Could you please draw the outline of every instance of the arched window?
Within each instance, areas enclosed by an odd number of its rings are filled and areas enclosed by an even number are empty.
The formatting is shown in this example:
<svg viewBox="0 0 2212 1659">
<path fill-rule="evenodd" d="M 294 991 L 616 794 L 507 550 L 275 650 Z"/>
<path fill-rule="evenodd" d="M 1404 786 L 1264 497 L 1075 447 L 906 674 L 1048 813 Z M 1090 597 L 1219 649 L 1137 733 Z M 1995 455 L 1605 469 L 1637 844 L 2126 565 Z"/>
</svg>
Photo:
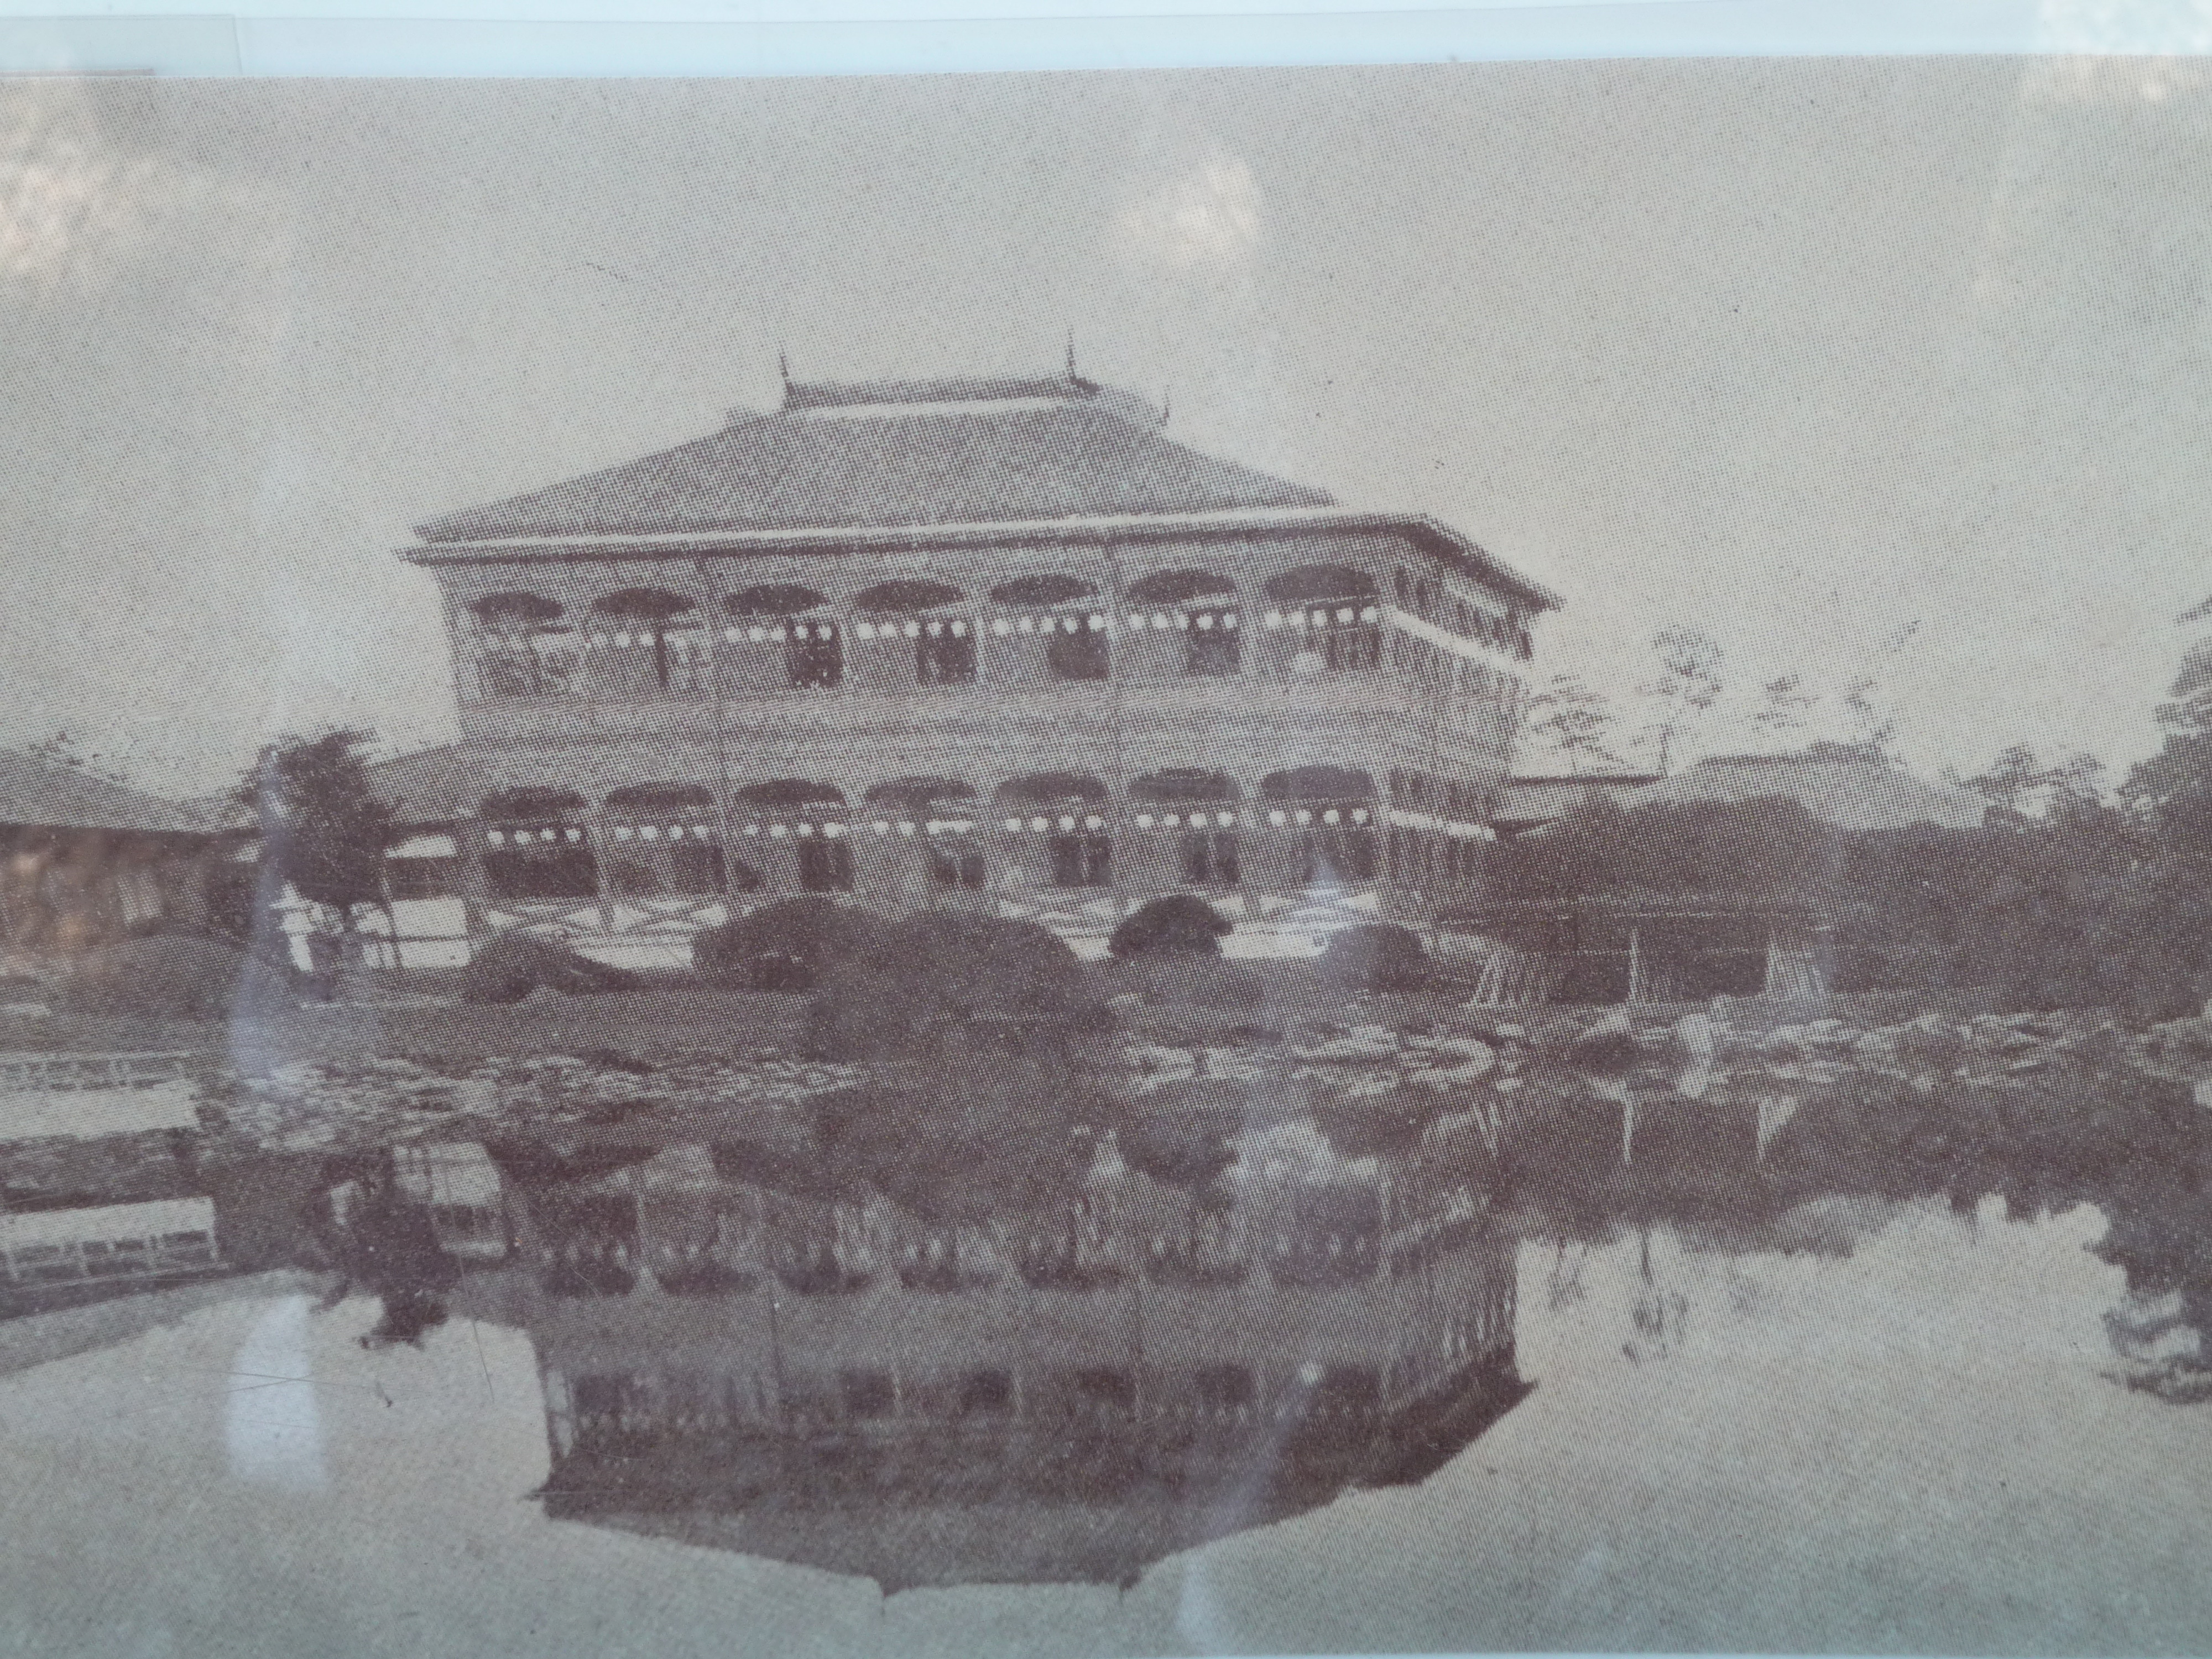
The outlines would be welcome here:
<svg viewBox="0 0 2212 1659">
<path fill-rule="evenodd" d="M 1313 765 L 1270 774 L 1261 781 L 1261 792 L 1262 800 L 1277 801 L 1349 800 L 1370 799 L 1375 792 L 1371 776 L 1365 770 L 1328 765 Z"/>
<path fill-rule="evenodd" d="M 905 579 L 880 583 L 855 596 L 853 604 L 862 617 L 854 630 L 860 641 L 909 651 L 915 685 L 933 686 L 973 684 L 977 671 L 975 624 L 968 617 L 946 615 L 947 609 L 964 605 L 967 596 L 958 588 L 926 580 Z"/>
<path fill-rule="evenodd" d="M 690 599 L 661 589 L 635 586 L 608 593 L 593 604 L 598 622 L 591 640 L 605 696 L 694 695 L 703 689 L 707 654 L 705 635 Z"/>
<path fill-rule="evenodd" d="M 1112 838 L 1105 811 L 1109 795 L 1103 782 L 1087 775 L 1054 771 L 1012 780 L 998 790 L 995 799 L 1006 835 L 1024 848 L 1042 839 L 1043 880 L 1056 888 L 1095 888 L 1112 884 Z"/>
<path fill-rule="evenodd" d="M 975 789 L 963 781 L 939 777 L 908 777 L 878 784 L 867 790 L 864 803 L 873 811 L 869 828 L 879 836 L 916 840 L 927 845 L 931 879 L 938 887 L 952 890 L 981 890 L 987 882 L 986 860 L 973 836 L 979 823 Z"/>
<path fill-rule="evenodd" d="M 1028 575 L 997 586 L 989 597 L 1002 611 L 989 623 L 997 649 L 1018 664 L 1041 643 L 1045 671 L 1052 679 L 1065 681 L 1104 680 L 1111 675 L 1109 618 L 1098 600 L 1096 583 L 1068 574 Z"/>
<path fill-rule="evenodd" d="M 487 797 L 479 808 L 485 839 L 484 868 L 489 888 L 495 897 L 520 900 L 588 899 L 599 896 L 598 865 L 587 828 L 575 820 L 587 810 L 584 797 L 572 790 L 552 787 L 524 787 Z"/>
<path fill-rule="evenodd" d="M 1129 793 L 1132 799 L 1153 804 L 1236 802 L 1242 797 L 1238 784 L 1225 773 L 1194 768 L 1175 768 L 1143 775 L 1130 782 Z"/>
<path fill-rule="evenodd" d="M 1130 605 L 1127 623 L 1134 635 L 1176 640 L 1182 673 L 1195 677 L 1233 676 L 1242 669 L 1242 618 L 1235 584 L 1215 572 L 1188 569 L 1150 573 L 1131 584 L 1125 592 Z"/>
<path fill-rule="evenodd" d="M 797 884 L 804 892 L 844 892 L 854 889 L 854 871 L 844 794 L 834 785 L 806 780 L 782 779 L 747 786 L 735 792 L 733 798 L 733 828 L 750 841 L 757 839 L 764 847 L 790 846 L 795 857 Z"/>
<path fill-rule="evenodd" d="M 827 600 L 822 593 L 805 585 L 792 583 L 757 585 L 726 597 L 723 606 L 729 615 L 739 617 L 781 617 L 802 614 L 826 605 Z"/>
<path fill-rule="evenodd" d="M 783 685 L 794 689 L 832 689 L 842 683 L 843 643 L 840 623 L 823 613 L 829 601 L 820 592 L 796 583 L 758 585 L 725 598 L 724 641 L 732 655 L 740 659 L 737 675 L 742 682 L 753 679 L 743 665 L 744 659 L 765 657 L 780 661 Z"/>
<path fill-rule="evenodd" d="M 1000 584 L 990 591 L 993 603 L 1009 607 L 1050 607 L 1097 596 L 1098 590 L 1095 583 L 1069 575 L 1054 574 L 1025 576 Z"/>
<path fill-rule="evenodd" d="M 701 784 L 647 783 L 618 788 L 605 796 L 604 836 L 611 861 L 607 871 L 609 890 L 621 896 L 704 896 L 724 890 L 723 851 L 712 791 Z"/>
<path fill-rule="evenodd" d="M 1371 776 L 1364 770 L 1327 765 L 1315 765 L 1271 774 L 1261 782 L 1263 821 L 1272 830 L 1290 831 L 1296 839 L 1291 878 L 1304 888 L 1340 887 L 1376 879 L 1376 792 Z"/>
<path fill-rule="evenodd" d="M 901 778 L 870 787 L 864 798 L 866 805 L 903 811 L 910 814 L 924 814 L 941 804 L 959 805 L 974 803 L 976 793 L 971 786 L 959 781 L 933 776 Z"/>
<path fill-rule="evenodd" d="M 1017 778 L 1004 785 L 997 793 L 1000 800 L 1018 804 L 1047 804 L 1073 799 L 1088 804 L 1104 804 L 1110 797 L 1104 784 L 1089 775 L 1068 772 L 1048 772 Z"/>
<path fill-rule="evenodd" d="M 1270 606 L 1264 621 L 1273 636 L 1291 642 L 1283 664 L 1293 676 L 1376 668 L 1381 661 L 1379 592 L 1375 580 L 1364 573 L 1340 564 L 1301 567 L 1273 578 L 1265 586 Z"/>
<path fill-rule="evenodd" d="M 1241 788 L 1226 773 L 1194 769 L 1170 769 L 1139 776 L 1129 784 L 1129 795 L 1136 810 L 1133 822 L 1136 830 L 1173 836 L 1176 866 L 1185 885 L 1236 886 L 1243 881 L 1243 849 L 1239 833 Z"/>
<path fill-rule="evenodd" d="M 563 606 L 533 592 L 516 592 L 489 595 L 470 607 L 475 620 L 474 655 L 480 695 L 489 699 L 562 695 L 571 689 L 577 659 L 577 635 L 565 622 Z"/>
<path fill-rule="evenodd" d="M 498 793 L 484 799 L 479 814 L 489 820 L 515 820 L 581 811 L 588 805 L 583 796 L 572 789 L 551 786 L 526 786 Z"/>
</svg>

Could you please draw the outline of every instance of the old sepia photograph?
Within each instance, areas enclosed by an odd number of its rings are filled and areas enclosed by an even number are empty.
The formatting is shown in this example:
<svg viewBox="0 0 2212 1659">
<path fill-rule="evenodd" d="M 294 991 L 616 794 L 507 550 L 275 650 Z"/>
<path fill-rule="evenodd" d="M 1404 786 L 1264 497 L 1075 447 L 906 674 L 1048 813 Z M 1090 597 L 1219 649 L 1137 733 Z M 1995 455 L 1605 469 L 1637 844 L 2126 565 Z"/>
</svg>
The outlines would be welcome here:
<svg viewBox="0 0 2212 1659">
<path fill-rule="evenodd" d="M 0 1650 L 38 1656 L 1093 1656 L 1581 1652 L 2187 1656 L 2212 1644 L 2212 59 L 1946 57 L 677 81 L 13 79 L 0 104 Z"/>
</svg>

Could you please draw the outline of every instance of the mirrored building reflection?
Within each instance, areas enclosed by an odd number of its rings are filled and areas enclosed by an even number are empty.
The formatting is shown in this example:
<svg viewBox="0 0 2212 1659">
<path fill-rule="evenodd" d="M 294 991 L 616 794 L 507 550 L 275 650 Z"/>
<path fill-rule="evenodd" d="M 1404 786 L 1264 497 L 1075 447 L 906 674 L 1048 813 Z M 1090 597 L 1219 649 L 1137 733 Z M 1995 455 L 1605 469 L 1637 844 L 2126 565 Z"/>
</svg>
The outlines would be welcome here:
<svg viewBox="0 0 2212 1659">
<path fill-rule="evenodd" d="M 1243 1155 L 1222 1179 L 1188 1191 L 1128 1169 L 1109 1145 L 1056 1210 L 923 1218 L 870 1191 L 734 1145 L 639 1149 L 618 1169 L 510 1168 L 515 1262 L 503 1311 L 532 1336 L 544 1392 L 551 1471 L 540 1495 L 549 1515 L 873 1577 L 886 1589 L 977 1582 L 1133 1582 L 1150 1564 L 1187 1547 L 1317 1508 L 1349 1489 L 1420 1480 L 1470 1444 L 1528 1391 L 1515 1369 L 1514 1250 L 1473 1187 L 1413 1155 L 1314 1163 Z"/>
</svg>

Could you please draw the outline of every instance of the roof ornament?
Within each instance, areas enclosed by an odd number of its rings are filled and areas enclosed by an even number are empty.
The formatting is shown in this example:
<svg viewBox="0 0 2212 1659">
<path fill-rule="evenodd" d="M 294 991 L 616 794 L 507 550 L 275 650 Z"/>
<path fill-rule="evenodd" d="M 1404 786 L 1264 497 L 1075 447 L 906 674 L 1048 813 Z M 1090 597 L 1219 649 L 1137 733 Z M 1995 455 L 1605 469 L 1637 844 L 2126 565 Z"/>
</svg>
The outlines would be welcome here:
<svg viewBox="0 0 2212 1659">
<path fill-rule="evenodd" d="M 1075 352 L 1074 331 L 1072 322 L 1067 325 L 1066 342 L 1066 373 L 1071 380 L 1079 380 Z"/>
<path fill-rule="evenodd" d="M 1171 386 L 1167 386 L 1164 388 L 1160 409 L 1159 423 L 1163 428 L 1168 423 L 1171 412 Z"/>
<path fill-rule="evenodd" d="M 778 365 L 780 377 L 787 404 L 789 399 L 792 386 L 787 349 L 781 343 L 778 349 Z"/>
</svg>

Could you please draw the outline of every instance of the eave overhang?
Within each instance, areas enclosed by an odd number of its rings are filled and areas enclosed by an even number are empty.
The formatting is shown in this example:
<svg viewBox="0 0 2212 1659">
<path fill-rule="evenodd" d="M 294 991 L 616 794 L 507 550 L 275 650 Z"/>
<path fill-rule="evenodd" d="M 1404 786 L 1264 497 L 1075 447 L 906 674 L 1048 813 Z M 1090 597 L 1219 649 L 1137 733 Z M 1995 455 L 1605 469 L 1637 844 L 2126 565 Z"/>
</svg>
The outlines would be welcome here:
<svg viewBox="0 0 2212 1659">
<path fill-rule="evenodd" d="M 665 560 L 973 550 L 1015 546 L 1100 547 L 1196 538 L 1282 538 L 1319 533 L 1398 535 L 1540 611 L 1559 609 L 1559 596 L 1519 573 L 1451 527 L 1429 516 L 1305 509 L 887 527 L 693 532 L 650 536 L 587 536 L 422 544 L 400 550 L 400 556 L 422 567 L 624 560 Z"/>
</svg>

